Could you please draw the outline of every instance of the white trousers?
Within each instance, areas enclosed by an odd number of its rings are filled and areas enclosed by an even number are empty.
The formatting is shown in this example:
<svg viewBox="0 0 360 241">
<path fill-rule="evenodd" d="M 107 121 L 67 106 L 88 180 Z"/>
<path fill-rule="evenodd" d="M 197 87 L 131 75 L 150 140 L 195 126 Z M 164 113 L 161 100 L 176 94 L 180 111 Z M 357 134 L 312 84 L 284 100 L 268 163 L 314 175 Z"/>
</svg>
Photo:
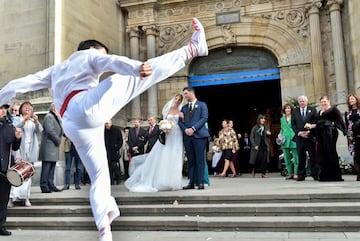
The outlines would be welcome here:
<svg viewBox="0 0 360 241">
<path fill-rule="evenodd" d="M 187 59 L 185 47 L 179 49 L 149 60 L 152 67 L 152 74 L 141 81 L 140 75 L 123 75 L 115 74 L 102 81 L 94 88 L 79 93 L 71 99 L 65 112 L 63 118 L 63 127 L 66 134 L 73 142 L 88 173 L 91 181 L 90 194 L 90 201 L 92 210 L 98 230 L 104 227 L 109 227 L 110 223 L 120 214 L 118 207 L 115 200 L 111 195 L 111 189 L 109 171 L 104 139 L 104 124 L 109 120 L 122 108 L 134 98 L 155 84 L 169 77 L 184 67 Z M 140 69 L 142 62 L 133 60 L 130 60 L 135 70 Z"/>
</svg>

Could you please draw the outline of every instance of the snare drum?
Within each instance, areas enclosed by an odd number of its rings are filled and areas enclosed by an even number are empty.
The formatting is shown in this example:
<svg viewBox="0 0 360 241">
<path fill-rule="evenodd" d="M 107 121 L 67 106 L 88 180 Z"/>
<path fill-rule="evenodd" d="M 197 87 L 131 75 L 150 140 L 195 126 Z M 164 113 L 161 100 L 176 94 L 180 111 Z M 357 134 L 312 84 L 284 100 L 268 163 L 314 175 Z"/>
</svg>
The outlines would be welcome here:
<svg viewBox="0 0 360 241">
<path fill-rule="evenodd" d="M 7 178 L 8 180 L 12 185 L 17 187 L 20 186 L 27 180 L 33 176 L 34 176 L 35 172 L 35 168 L 34 167 L 31 163 L 24 161 L 20 161 L 10 168 L 7 172 Z"/>
</svg>

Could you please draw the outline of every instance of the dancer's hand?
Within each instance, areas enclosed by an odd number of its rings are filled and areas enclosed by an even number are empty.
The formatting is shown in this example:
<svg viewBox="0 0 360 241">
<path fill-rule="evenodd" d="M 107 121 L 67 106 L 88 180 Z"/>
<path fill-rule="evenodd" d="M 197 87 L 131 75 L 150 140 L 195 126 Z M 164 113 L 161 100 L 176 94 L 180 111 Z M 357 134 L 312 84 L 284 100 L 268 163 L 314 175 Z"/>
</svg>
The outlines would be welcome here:
<svg viewBox="0 0 360 241">
<path fill-rule="evenodd" d="M 152 74 L 152 68 L 150 63 L 146 61 L 147 62 L 144 62 L 141 66 L 140 71 L 139 71 L 141 79 L 143 79 L 148 76 Z"/>
</svg>

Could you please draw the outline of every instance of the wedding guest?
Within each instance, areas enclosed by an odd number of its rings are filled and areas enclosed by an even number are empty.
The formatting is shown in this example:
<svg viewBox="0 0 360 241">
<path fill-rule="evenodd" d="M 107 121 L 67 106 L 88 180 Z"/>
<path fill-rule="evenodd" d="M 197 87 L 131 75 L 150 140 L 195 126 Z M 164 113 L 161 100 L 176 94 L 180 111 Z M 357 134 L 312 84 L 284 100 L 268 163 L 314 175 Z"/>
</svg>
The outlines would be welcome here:
<svg viewBox="0 0 360 241">
<path fill-rule="evenodd" d="M 265 123 L 266 120 L 264 115 L 260 114 L 257 119 L 257 123 L 253 127 L 250 134 L 251 148 L 250 158 L 249 162 L 252 172 L 252 176 L 255 177 L 256 172 L 257 168 L 261 170 L 261 178 L 269 178 L 266 174 L 268 162 L 269 162 L 269 147 L 268 140 L 267 136 L 271 135 L 271 132 L 266 128 Z"/>
<path fill-rule="evenodd" d="M 249 170 L 249 164 L 251 148 L 251 143 L 248 132 L 245 132 L 240 139 L 239 144 L 240 148 L 239 155 L 239 167 L 242 172 L 248 172 Z"/>
<path fill-rule="evenodd" d="M 81 179 L 82 175 L 82 171 L 83 167 L 82 168 L 81 160 L 72 141 L 66 136 L 64 136 L 64 144 L 63 149 L 65 153 L 65 184 L 63 189 L 66 190 L 70 189 L 71 179 L 71 172 L 73 161 L 74 160 L 75 171 L 74 174 L 74 179 L 75 189 L 79 190 L 81 189 L 80 184 Z"/>
<path fill-rule="evenodd" d="M 121 155 L 124 171 L 124 180 L 127 180 L 129 177 L 129 163 L 131 158 L 130 155 L 128 140 L 129 138 L 129 131 L 130 127 L 125 127 L 124 129 L 123 144 L 121 150 Z"/>
<path fill-rule="evenodd" d="M 148 133 L 148 142 L 146 148 L 146 153 L 149 153 L 154 145 L 158 139 L 159 133 L 160 135 L 159 125 L 157 124 L 155 116 L 149 116 L 148 119 L 149 127 L 147 131 Z"/>
<path fill-rule="evenodd" d="M 292 127 L 295 133 L 295 139 L 299 162 L 298 169 L 298 177 L 297 181 L 304 181 L 306 177 L 306 166 L 309 165 L 311 170 L 311 175 L 314 180 L 318 180 L 319 170 L 318 165 L 316 161 L 315 140 L 315 135 L 314 131 L 309 130 L 304 127 L 306 123 L 315 124 L 317 119 L 317 112 L 315 108 L 308 105 L 308 98 L 302 95 L 298 97 L 299 107 L 293 110 L 291 119 Z M 309 157 L 309 162 L 307 165 L 307 153 Z"/>
<path fill-rule="evenodd" d="M 49 112 L 46 115 L 42 123 L 43 129 L 41 143 L 40 145 L 39 158 L 42 162 L 42 166 L 40 180 L 40 186 L 42 193 L 60 192 L 63 189 L 58 189 L 55 185 L 54 181 L 55 177 L 55 173 L 56 163 L 59 159 L 59 152 L 63 134 L 61 119 L 57 112 L 53 103 L 50 106 Z"/>
<path fill-rule="evenodd" d="M 120 184 L 121 175 L 120 164 L 120 156 L 121 158 L 120 150 L 123 144 L 123 141 L 122 134 L 119 128 L 118 128 L 112 124 L 112 120 L 109 120 L 109 121 L 105 123 L 105 132 L 104 130 L 105 145 L 107 153 L 107 158 L 109 167 L 110 177 L 110 181 L 112 185 L 115 184 Z"/>
<path fill-rule="evenodd" d="M 130 128 L 129 131 L 129 137 L 128 142 L 129 146 L 129 150 L 131 157 L 133 157 L 139 155 L 144 154 L 145 146 L 146 142 L 147 144 L 148 136 L 146 130 L 141 127 L 141 118 L 137 117 L 139 118 L 135 118 L 134 123 L 134 127 Z"/>
<path fill-rule="evenodd" d="M 43 128 L 39 121 L 38 116 L 34 113 L 33 109 L 33 105 L 28 101 L 24 101 L 20 106 L 20 115 L 14 117 L 13 124 L 16 127 L 21 129 L 23 134 L 21 142 L 20 149 L 15 153 L 15 158 L 21 158 L 25 161 L 29 162 L 33 164 L 38 161 L 39 149 L 39 145 L 38 136 L 43 130 Z M 25 200 L 24 204 L 27 208 L 31 206 L 30 198 L 31 190 L 32 178 L 31 177 L 20 186 L 11 188 L 9 205 L 12 206 L 14 201 L 21 200 Z"/>
<path fill-rule="evenodd" d="M 319 181 L 343 181 L 340 167 L 339 162 L 339 157 L 337 153 L 336 146 L 337 141 L 338 137 L 338 129 L 343 132 L 344 135 L 346 135 L 346 128 L 341 114 L 339 110 L 336 106 L 331 106 L 330 101 L 328 96 L 322 96 L 320 99 L 320 106 L 321 108 L 318 115 L 318 119 L 315 125 L 306 125 L 306 128 L 316 128 L 317 152 L 317 158 L 319 166 Z"/>
<path fill-rule="evenodd" d="M 292 128 L 291 121 L 291 116 L 293 108 L 290 104 L 285 104 L 282 109 L 283 115 L 280 119 L 281 128 L 280 133 L 285 139 L 285 141 L 281 146 L 282 152 L 283 150 L 284 159 L 288 175 L 285 180 L 289 180 L 292 179 L 297 180 L 298 176 L 298 157 L 296 149 L 296 144 L 293 140 L 295 134 Z"/>
<path fill-rule="evenodd" d="M 348 109 L 349 110 L 345 112 L 345 121 L 347 129 L 347 134 L 348 148 L 350 153 L 353 158 L 354 162 L 354 166 L 357 176 L 356 181 L 360 181 L 360 104 L 359 97 L 355 94 L 350 94 L 347 98 Z"/>
<path fill-rule="evenodd" d="M 229 168 L 229 166 L 232 172 L 232 176 L 230 177 L 236 177 L 237 173 L 236 169 L 235 171 L 234 161 L 232 157 L 236 153 L 239 148 L 238 142 L 237 140 L 237 136 L 234 130 L 229 125 L 229 120 L 223 120 L 222 123 L 222 129 L 219 133 L 218 137 L 222 152 L 223 152 L 224 163 L 224 167 L 222 172 L 219 174 L 222 178 L 223 177 L 227 176 L 227 172 Z"/>
</svg>

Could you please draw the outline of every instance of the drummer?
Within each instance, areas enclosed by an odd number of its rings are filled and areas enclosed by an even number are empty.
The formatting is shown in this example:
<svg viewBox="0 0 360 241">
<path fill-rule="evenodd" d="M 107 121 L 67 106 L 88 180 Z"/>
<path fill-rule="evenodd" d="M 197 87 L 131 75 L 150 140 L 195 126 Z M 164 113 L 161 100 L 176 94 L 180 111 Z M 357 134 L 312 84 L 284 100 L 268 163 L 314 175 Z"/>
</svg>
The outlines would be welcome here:
<svg viewBox="0 0 360 241">
<path fill-rule="evenodd" d="M 10 151 L 10 147 L 14 150 L 18 150 L 20 146 L 21 138 L 22 134 L 21 129 L 15 129 L 12 125 L 10 119 L 6 115 L 9 105 L 5 104 L 5 105 L 0 106 L 0 164 L 0 188 L 1 192 L 0 199 L 0 235 L 10 236 L 11 232 L 6 229 L 5 225 L 7 214 L 7 206 L 9 199 L 10 190 L 11 186 L 6 177 L 6 173 L 9 167 L 14 163 L 9 163 Z"/>
</svg>

